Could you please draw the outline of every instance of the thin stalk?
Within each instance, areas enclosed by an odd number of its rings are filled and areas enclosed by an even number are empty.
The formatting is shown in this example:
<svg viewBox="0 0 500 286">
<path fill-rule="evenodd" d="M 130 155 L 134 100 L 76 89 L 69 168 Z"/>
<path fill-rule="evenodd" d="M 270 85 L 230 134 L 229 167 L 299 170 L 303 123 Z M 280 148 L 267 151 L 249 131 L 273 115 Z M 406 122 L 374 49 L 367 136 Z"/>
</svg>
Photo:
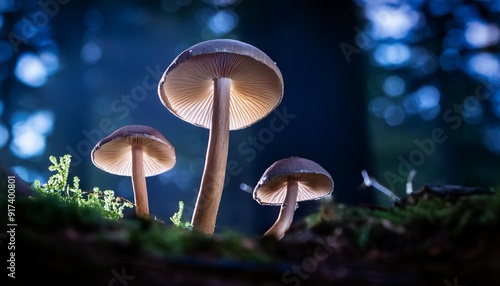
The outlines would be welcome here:
<svg viewBox="0 0 500 286">
<path fill-rule="evenodd" d="M 364 185 L 367 187 L 373 186 L 375 188 L 380 191 L 391 199 L 395 202 L 399 202 L 400 198 L 391 191 L 379 183 L 378 182 L 378 181 L 373 178 L 369 176 L 366 170 L 362 170 L 362 176 L 364 180 Z"/>
<path fill-rule="evenodd" d="M 294 212 L 295 212 L 298 194 L 298 181 L 289 181 L 287 184 L 287 191 L 284 202 L 281 207 L 279 215 L 276 221 L 272 227 L 263 235 L 266 236 L 270 236 L 274 237 L 279 240 L 283 237 L 285 233 L 289 228 L 293 220 Z"/>
<path fill-rule="evenodd" d="M 138 217 L 145 216 L 149 216 L 149 211 L 147 191 L 146 181 L 144 173 L 143 162 L 143 150 L 141 146 L 137 146 L 133 145 L 131 149 L 132 149 L 132 180 L 134 195 L 134 200 L 136 207 L 136 214 Z"/>
<path fill-rule="evenodd" d="M 414 192 L 413 188 L 413 184 L 412 183 L 414 178 L 416 174 L 416 172 L 413 168 L 407 177 L 406 190 L 407 195 L 409 195 L 413 193 Z"/>
<path fill-rule="evenodd" d="M 210 130 L 208 147 L 206 156 L 205 165 L 200 188 L 193 215 L 192 222 L 193 227 L 197 230 L 210 235 L 214 234 L 216 220 L 223 189 L 227 162 L 229 139 L 229 111 L 230 101 L 231 79 L 227 78 L 214 79 L 214 95 L 212 121 L 212 126 Z"/>
</svg>

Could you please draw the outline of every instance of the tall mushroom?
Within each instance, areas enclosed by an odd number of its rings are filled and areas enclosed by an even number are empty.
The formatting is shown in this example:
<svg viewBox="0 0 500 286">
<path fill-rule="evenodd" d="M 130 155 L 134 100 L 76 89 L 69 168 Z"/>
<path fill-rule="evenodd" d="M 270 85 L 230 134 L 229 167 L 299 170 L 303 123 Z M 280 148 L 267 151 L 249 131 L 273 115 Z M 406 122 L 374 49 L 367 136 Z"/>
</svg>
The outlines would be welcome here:
<svg viewBox="0 0 500 286">
<path fill-rule="evenodd" d="M 148 126 L 138 125 L 128 125 L 120 128 L 98 142 L 91 152 L 92 161 L 95 166 L 107 172 L 118 175 L 127 176 L 131 176 L 134 194 L 134 200 L 136 207 L 136 216 L 141 217 L 149 216 L 149 210 L 146 179 L 144 178 L 162 173 L 171 169 L 176 163 L 175 151 L 173 147 L 158 130 Z"/>
<path fill-rule="evenodd" d="M 194 228 L 209 235 L 213 234 L 224 182 L 227 160 L 229 140 L 229 131 L 244 128 L 258 121 L 268 115 L 281 101 L 283 94 L 283 81 L 281 73 L 275 63 L 265 53 L 253 46 L 240 41 L 227 39 L 217 39 L 199 43 L 187 49 L 177 56 L 164 73 L 160 81 L 158 89 L 160 100 L 167 109 L 180 118 L 197 126 L 208 128 L 210 131 L 205 163 L 200 189 L 193 214 L 192 223 Z"/>
<path fill-rule="evenodd" d="M 330 195 L 334 187 L 334 183 L 330 175 L 325 169 L 315 162 L 308 159 L 297 157 L 289 157 L 275 162 L 264 172 L 253 192 L 253 197 L 260 205 L 280 205 L 281 207 L 278 218 L 274 224 L 264 235 L 273 237 L 277 239 L 281 239 L 292 223 L 295 210 L 298 202 L 303 201 L 319 199 Z"/>
</svg>

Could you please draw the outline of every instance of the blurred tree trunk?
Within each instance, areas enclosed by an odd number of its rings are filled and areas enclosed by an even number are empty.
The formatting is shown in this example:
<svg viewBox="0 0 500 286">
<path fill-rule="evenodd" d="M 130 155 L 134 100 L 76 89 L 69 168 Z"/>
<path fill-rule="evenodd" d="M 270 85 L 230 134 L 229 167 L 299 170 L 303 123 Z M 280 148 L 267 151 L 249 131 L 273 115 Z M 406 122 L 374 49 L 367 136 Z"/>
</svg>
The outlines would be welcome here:
<svg viewBox="0 0 500 286">
<path fill-rule="evenodd" d="M 307 156 L 321 165 L 331 173 L 335 183 L 334 196 L 336 200 L 346 203 L 366 202 L 371 200 L 369 193 L 356 190 L 362 181 L 361 170 L 370 167 L 366 126 L 366 105 L 364 93 L 366 56 L 356 44 L 359 28 L 356 5 L 351 1 L 330 2 L 325 0 L 311 1 L 298 0 L 293 1 L 247 1 L 238 6 L 240 18 L 240 34 L 249 42 L 267 53 L 277 64 L 283 74 L 285 88 L 283 101 L 277 109 L 282 113 L 285 108 L 291 118 L 288 125 L 282 131 L 275 135 L 273 141 L 265 146 L 256 157 L 257 165 L 269 165 L 282 158 L 292 156 Z M 311 211 L 308 204 L 301 204 L 296 215 L 306 214 Z M 254 132 L 258 133 L 259 129 L 269 126 L 269 122 L 264 121 L 257 124 Z M 295 153 L 289 153 L 291 148 Z M 277 211 L 271 208 L 270 212 Z"/>
</svg>

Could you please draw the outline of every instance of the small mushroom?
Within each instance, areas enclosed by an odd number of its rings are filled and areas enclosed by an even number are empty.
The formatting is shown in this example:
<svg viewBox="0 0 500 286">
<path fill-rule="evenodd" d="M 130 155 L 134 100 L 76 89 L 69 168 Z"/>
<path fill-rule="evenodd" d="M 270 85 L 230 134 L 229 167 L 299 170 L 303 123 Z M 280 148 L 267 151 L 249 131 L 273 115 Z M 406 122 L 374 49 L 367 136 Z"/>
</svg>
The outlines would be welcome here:
<svg viewBox="0 0 500 286">
<path fill-rule="evenodd" d="M 118 129 L 98 142 L 91 152 L 92 161 L 95 166 L 109 173 L 125 176 L 131 176 L 134 194 L 134 200 L 136 207 L 136 215 L 139 217 L 149 216 L 149 208 L 146 181 L 145 177 L 153 176 L 169 170 L 175 165 L 176 160 L 174 147 L 169 143 L 159 131 L 151 127 L 140 125 L 129 125 Z"/>
<path fill-rule="evenodd" d="M 275 162 L 265 171 L 255 188 L 253 192 L 253 197 L 260 205 L 280 205 L 281 207 L 278 218 L 274 224 L 264 235 L 273 237 L 277 239 L 281 239 L 289 228 L 293 220 L 294 213 L 297 206 L 297 202 L 311 200 L 319 199 L 330 195 L 333 190 L 334 184 L 330 174 L 322 167 L 314 161 L 298 157 L 289 157 Z"/>
<path fill-rule="evenodd" d="M 244 128 L 260 120 L 272 112 L 281 101 L 283 94 L 283 81 L 281 73 L 277 66 L 265 53 L 253 46 L 240 41 L 227 39 L 217 39 L 199 43 L 187 49 L 177 56 L 164 73 L 160 81 L 158 88 L 159 97 L 164 106 L 175 115 L 192 124 L 210 129 L 205 164 L 200 189 L 194 211 L 192 221 L 194 228 L 209 235 L 213 234 L 224 183 L 228 153 L 229 137 L 229 131 Z"/>
</svg>

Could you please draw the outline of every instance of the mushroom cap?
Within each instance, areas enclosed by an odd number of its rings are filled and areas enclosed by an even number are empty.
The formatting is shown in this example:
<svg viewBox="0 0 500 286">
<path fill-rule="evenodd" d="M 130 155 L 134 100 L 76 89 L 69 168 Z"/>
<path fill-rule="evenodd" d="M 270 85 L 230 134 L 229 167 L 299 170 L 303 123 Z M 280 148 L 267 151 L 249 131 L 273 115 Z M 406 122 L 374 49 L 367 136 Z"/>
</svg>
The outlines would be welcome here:
<svg viewBox="0 0 500 286">
<path fill-rule="evenodd" d="M 330 174 L 325 169 L 315 162 L 308 159 L 297 157 L 289 157 L 275 162 L 265 171 L 258 183 L 253 192 L 253 197 L 260 205 L 281 205 L 284 201 L 286 195 L 288 182 L 293 180 L 298 182 L 298 193 L 297 202 L 309 200 L 316 200 L 328 196 L 333 192 L 334 184 Z"/>
<path fill-rule="evenodd" d="M 262 51 L 251 45 L 240 41 L 229 39 L 218 39 L 201 42 L 187 49 L 177 56 L 164 73 L 159 83 L 158 91 L 161 102 L 176 116 L 197 126 L 211 129 L 214 91 L 214 78 L 231 78 L 230 118 L 229 129 L 234 130 L 246 127 L 267 116 L 281 102 L 283 95 L 283 81 L 281 72 L 274 61 Z"/>
<path fill-rule="evenodd" d="M 169 143 L 159 131 L 149 126 L 137 125 L 128 125 L 120 128 L 98 142 L 91 152 L 92 163 L 99 168 L 107 172 L 118 175 L 127 176 L 132 176 L 132 146 L 139 145 L 143 147 L 143 155 L 144 173 L 146 177 L 153 176 L 171 169 L 176 164 L 176 159 L 174 147 Z"/>
</svg>

